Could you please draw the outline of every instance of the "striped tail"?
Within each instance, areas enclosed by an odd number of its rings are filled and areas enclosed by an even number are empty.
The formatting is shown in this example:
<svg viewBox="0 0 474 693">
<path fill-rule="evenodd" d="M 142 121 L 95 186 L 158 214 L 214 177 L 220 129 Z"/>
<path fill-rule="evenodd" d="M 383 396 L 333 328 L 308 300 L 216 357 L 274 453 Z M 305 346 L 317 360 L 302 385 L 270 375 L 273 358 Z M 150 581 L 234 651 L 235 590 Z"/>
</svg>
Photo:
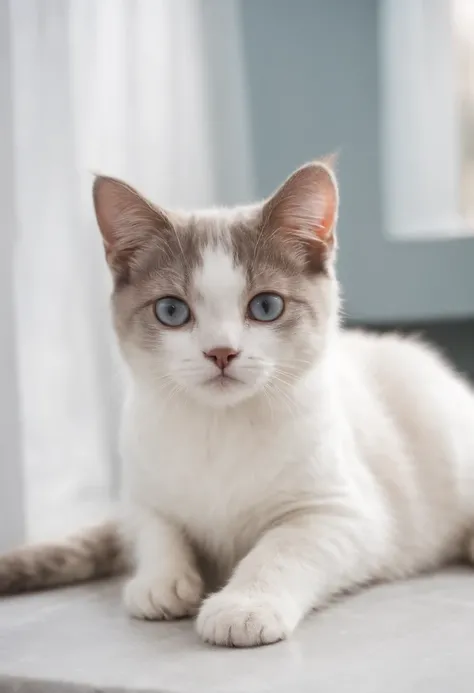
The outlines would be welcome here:
<svg viewBox="0 0 474 693">
<path fill-rule="evenodd" d="M 117 522 L 108 521 L 60 541 L 22 547 L 0 556 L 0 595 L 14 594 L 67 585 L 111 576 L 123 573 L 127 568 L 125 544 Z"/>
</svg>

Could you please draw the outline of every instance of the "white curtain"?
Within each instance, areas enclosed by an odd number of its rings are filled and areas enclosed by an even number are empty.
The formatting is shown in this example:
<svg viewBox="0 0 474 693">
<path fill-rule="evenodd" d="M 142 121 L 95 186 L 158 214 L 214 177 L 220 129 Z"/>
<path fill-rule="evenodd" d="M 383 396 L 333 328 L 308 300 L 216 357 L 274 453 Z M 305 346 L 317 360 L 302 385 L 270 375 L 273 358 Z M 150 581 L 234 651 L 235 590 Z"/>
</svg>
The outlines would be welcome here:
<svg viewBox="0 0 474 693">
<path fill-rule="evenodd" d="M 37 539 L 61 533 L 107 513 L 112 489 L 119 483 L 116 445 L 121 376 L 108 316 L 109 280 L 91 205 L 92 172 L 101 172 L 124 178 L 157 202 L 184 207 L 209 205 L 217 201 L 212 134 L 213 115 L 209 110 L 210 75 L 206 64 L 206 30 L 202 17 L 209 17 L 209 7 L 198 0 L 9 0 L 10 54 L 14 192 L 16 219 L 15 295 L 24 471 L 24 502 L 28 538 Z M 236 196 L 250 195 L 248 148 L 240 110 L 226 129 L 232 143 L 234 178 L 240 186 Z M 217 11 L 227 23 L 232 64 L 228 78 L 242 89 L 242 76 L 236 54 L 238 27 L 233 3 L 223 0 Z"/>
</svg>

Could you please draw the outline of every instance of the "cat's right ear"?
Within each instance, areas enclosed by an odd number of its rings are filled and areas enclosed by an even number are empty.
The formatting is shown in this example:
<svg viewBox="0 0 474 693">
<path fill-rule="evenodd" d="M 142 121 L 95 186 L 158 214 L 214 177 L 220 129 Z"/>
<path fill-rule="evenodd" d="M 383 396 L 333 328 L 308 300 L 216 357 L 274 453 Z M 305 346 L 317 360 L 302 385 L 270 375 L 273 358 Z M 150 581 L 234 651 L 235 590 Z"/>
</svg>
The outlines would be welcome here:
<svg viewBox="0 0 474 693">
<path fill-rule="evenodd" d="M 125 279 L 133 265 L 138 251 L 147 245 L 152 238 L 157 238 L 166 229 L 171 228 L 171 223 L 165 213 L 161 210 L 156 208 L 131 187 L 122 181 L 111 177 L 97 176 L 94 182 L 93 189 L 93 199 L 97 221 L 102 235 L 107 261 L 112 272 L 117 279 Z"/>
</svg>

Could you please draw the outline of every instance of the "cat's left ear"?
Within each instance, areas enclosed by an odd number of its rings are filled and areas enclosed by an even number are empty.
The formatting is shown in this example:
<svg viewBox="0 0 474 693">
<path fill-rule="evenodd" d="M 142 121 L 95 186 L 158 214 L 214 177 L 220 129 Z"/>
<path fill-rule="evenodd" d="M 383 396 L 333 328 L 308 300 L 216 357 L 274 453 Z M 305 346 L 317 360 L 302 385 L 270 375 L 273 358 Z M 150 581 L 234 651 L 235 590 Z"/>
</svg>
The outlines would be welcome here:
<svg viewBox="0 0 474 693">
<path fill-rule="evenodd" d="M 338 213 L 339 198 L 337 180 L 334 172 L 335 156 L 326 159 L 304 165 L 289 177 L 286 181 L 266 203 L 264 207 L 264 224 L 272 234 L 279 234 L 282 240 L 289 243 L 304 256 L 308 269 L 313 272 L 323 271 L 332 257 L 336 244 L 335 232 Z"/>
</svg>

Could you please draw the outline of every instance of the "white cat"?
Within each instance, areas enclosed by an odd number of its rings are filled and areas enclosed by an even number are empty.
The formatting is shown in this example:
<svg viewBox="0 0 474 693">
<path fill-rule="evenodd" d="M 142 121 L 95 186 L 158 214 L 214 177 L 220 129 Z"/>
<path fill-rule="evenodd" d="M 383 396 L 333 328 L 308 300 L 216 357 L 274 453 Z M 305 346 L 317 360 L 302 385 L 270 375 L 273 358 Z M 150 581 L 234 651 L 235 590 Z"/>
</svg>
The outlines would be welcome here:
<svg viewBox="0 0 474 693">
<path fill-rule="evenodd" d="M 124 470 L 125 529 L 132 542 L 135 570 L 124 591 L 127 610 L 138 618 L 167 619 L 197 614 L 197 629 L 203 640 L 220 645 L 248 646 L 274 642 L 289 636 L 306 613 L 327 603 L 332 596 L 372 581 L 403 577 L 460 559 L 474 559 L 474 394 L 465 382 L 429 347 L 394 336 L 380 337 L 342 331 L 338 324 L 338 286 L 335 276 L 335 230 L 338 202 L 336 179 L 327 161 L 299 168 L 268 201 L 250 207 L 185 214 L 158 209 L 125 184 L 111 178 L 98 178 L 93 189 L 97 215 L 114 281 L 113 310 L 118 339 L 131 376 L 121 435 Z M 5 593 L 115 573 L 122 565 L 125 545 L 114 522 L 59 545 L 25 548 L 0 559 L 0 587 Z M 203 564 L 213 568 L 221 589 L 205 597 Z"/>
</svg>

